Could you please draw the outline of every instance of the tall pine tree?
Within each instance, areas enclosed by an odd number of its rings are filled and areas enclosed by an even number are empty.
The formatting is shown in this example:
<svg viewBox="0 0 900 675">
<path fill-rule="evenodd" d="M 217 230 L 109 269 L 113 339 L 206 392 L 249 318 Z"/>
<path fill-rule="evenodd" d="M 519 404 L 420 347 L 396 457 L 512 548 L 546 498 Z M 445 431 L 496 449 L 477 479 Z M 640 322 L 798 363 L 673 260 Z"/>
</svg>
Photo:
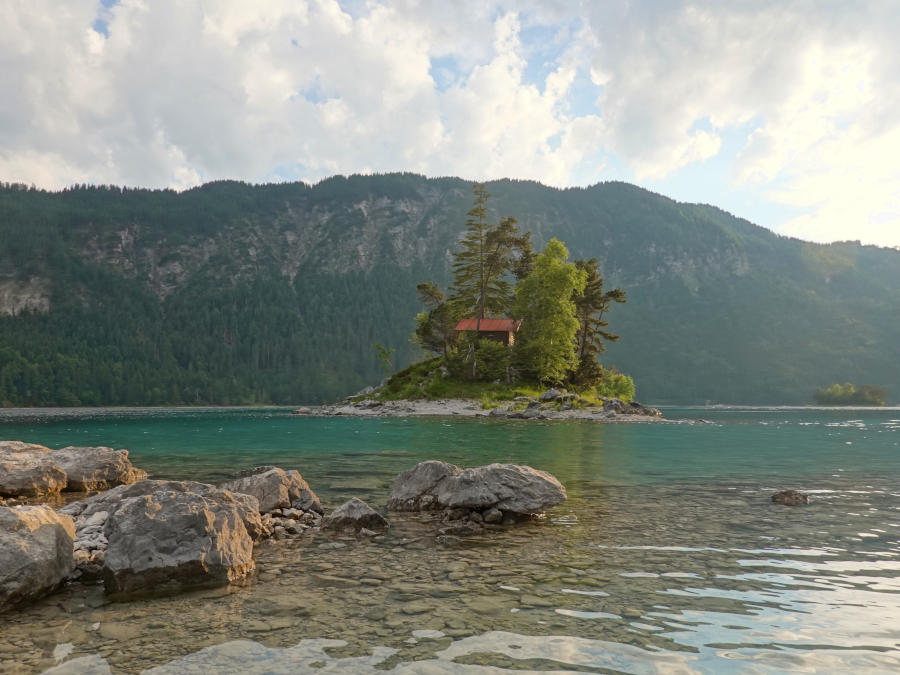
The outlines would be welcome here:
<svg viewBox="0 0 900 675">
<path fill-rule="evenodd" d="M 608 312 L 612 302 L 621 303 L 626 302 L 626 291 L 616 288 L 604 293 L 603 288 L 604 279 L 599 272 L 598 262 L 596 257 L 586 261 L 582 259 L 575 261 L 575 266 L 586 273 L 586 282 L 583 292 L 574 294 L 573 299 L 576 309 L 576 316 L 579 325 L 575 337 L 577 364 L 570 378 L 576 385 L 589 385 L 596 384 L 602 376 L 602 370 L 596 355 L 606 350 L 604 340 L 617 341 L 620 336 L 607 331 L 608 322 L 603 320 L 604 314 Z"/>
</svg>

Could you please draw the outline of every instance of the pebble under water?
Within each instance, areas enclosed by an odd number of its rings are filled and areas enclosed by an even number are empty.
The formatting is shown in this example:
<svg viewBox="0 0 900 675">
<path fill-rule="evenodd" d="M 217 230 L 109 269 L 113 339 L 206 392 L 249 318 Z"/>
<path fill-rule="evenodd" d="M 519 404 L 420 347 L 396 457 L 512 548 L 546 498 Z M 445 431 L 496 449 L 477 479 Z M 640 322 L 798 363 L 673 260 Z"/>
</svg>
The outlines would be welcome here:
<svg viewBox="0 0 900 675">
<path fill-rule="evenodd" d="M 550 471 L 566 484 L 570 499 L 541 519 L 451 544 L 435 544 L 432 517 L 392 513 L 389 534 L 377 540 L 322 535 L 264 543 L 256 549 L 257 572 L 242 585 L 118 603 L 107 602 L 100 587 L 74 584 L 32 605 L 0 616 L 0 673 L 37 673 L 58 666 L 80 673 L 106 661 L 114 673 L 466 672 L 578 671 L 585 672 L 896 672 L 900 663 L 900 411 L 747 410 L 666 410 L 668 418 L 707 418 L 705 423 L 614 425 L 447 419 L 385 420 L 293 418 L 281 411 L 91 411 L 80 416 L 0 412 L 0 436 L 48 444 L 104 444 L 130 448 L 134 462 L 156 477 L 217 480 L 246 465 L 273 463 L 300 470 L 330 509 L 356 495 L 383 511 L 394 475 L 423 459 L 440 458 L 466 466 L 510 460 Z M 809 507 L 773 506 L 770 493 L 789 486 L 812 493 Z"/>
</svg>

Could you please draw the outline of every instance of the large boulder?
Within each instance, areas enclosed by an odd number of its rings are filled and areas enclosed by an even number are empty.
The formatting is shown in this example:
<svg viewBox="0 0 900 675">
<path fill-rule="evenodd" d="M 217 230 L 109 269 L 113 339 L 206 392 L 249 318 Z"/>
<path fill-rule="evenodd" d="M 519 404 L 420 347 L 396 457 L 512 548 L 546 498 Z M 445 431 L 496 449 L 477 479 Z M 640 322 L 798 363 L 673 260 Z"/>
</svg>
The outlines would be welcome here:
<svg viewBox="0 0 900 675">
<path fill-rule="evenodd" d="M 129 459 L 127 450 L 117 450 L 107 447 L 76 447 L 70 446 L 52 452 L 50 456 L 55 464 L 62 468 L 67 474 L 68 483 L 65 489 L 69 491 L 81 491 L 104 490 L 117 485 L 130 484 L 147 478 L 146 472 L 133 466 Z"/>
<path fill-rule="evenodd" d="M 322 519 L 322 530 L 351 530 L 358 533 L 363 528 L 374 531 L 381 531 L 389 527 L 386 519 L 370 507 L 363 501 L 357 498 L 353 498 Z"/>
<path fill-rule="evenodd" d="M 240 504 L 231 493 L 201 484 L 197 491 L 186 490 L 184 483 L 161 481 L 141 481 L 157 484 L 151 493 L 124 498 L 105 519 L 104 534 L 108 543 L 104 561 L 103 576 L 106 593 L 118 596 L 152 592 L 170 592 L 189 587 L 222 585 L 238 580 L 253 569 L 252 540 L 244 524 Z"/>
<path fill-rule="evenodd" d="M 71 518 L 58 514 L 46 506 L 27 506 L 14 508 L 0 507 L 0 613 L 27 600 L 37 598 L 57 588 L 73 569 L 73 543 L 75 536 L 75 527 Z"/>
<path fill-rule="evenodd" d="M 461 508 L 482 511 L 493 509 L 514 514 L 528 514 L 537 513 L 566 501 L 566 491 L 560 482 L 551 474 L 521 465 L 495 463 L 490 465 L 462 470 L 454 465 L 431 460 L 421 463 L 398 476 L 394 483 L 388 508 L 402 511 Z"/>
<path fill-rule="evenodd" d="M 221 487 L 232 492 L 251 495 L 259 501 L 259 511 L 266 513 L 281 508 L 292 508 L 315 512 L 320 514 L 324 513 L 320 501 L 298 471 L 294 470 L 286 471 L 277 467 L 259 467 L 258 472 L 240 477 L 235 480 L 224 483 Z"/>
<path fill-rule="evenodd" d="M 233 505 L 238 511 L 245 528 L 252 539 L 256 540 L 262 537 L 266 531 L 261 519 L 258 501 L 252 495 L 232 493 L 209 484 L 190 481 L 143 480 L 132 484 L 119 486 L 80 501 L 71 503 L 58 511 L 74 518 L 80 534 L 81 528 L 80 523 L 87 523 L 99 513 L 110 513 L 116 510 L 121 503 L 130 498 L 149 495 L 161 491 L 168 491 L 194 494 Z"/>
<path fill-rule="evenodd" d="M 0 441 L 0 497 L 46 497 L 56 495 L 66 487 L 67 479 L 66 472 L 54 461 L 50 449 L 44 446 L 16 441 Z"/>
</svg>

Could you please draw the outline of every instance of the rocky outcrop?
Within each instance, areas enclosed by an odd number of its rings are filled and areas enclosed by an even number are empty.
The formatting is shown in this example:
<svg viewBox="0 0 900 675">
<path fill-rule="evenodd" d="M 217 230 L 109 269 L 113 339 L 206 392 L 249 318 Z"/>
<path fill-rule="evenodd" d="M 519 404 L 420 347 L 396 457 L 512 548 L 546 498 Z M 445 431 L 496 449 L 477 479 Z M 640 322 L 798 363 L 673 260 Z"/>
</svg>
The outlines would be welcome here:
<svg viewBox="0 0 900 675">
<path fill-rule="evenodd" d="M 560 482 L 550 474 L 527 466 L 497 463 L 480 467 L 463 469 L 448 463 L 431 460 L 419 464 L 398 476 L 393 485 L 389 508 L 403 511 L 463 508 L 481 511 L 495 510 L 515 514 L 534 514 L 566 501 L 566 491 Z"/>
<path fill-rule="evenodd" d="M 50 449 L 44 446 L 16 441 L 1 441 L 0 446 L 0 496 L 13 497 L 49 497 L 57 494 L 66 487 L 67 478 L 66 473 L 52 458 Z"/>
<path fill-rule="evenodd" d="M 349 531 L 358 532 L 365 530 L 376 532 L 385 530 L 388 526 L 388 521 L 359 498 L 353 498 L 322 519 L 322 530 Z"/>
<path fill-rule="evenodd" d="M 150 592 L 168 592 L 190 587 L 222 585 L 238 580 L 253 569 L 252 540 L 245 526 L 241 507 L 233 495 L 223 490 L 186 491 L 177 485 L 173 486 L 164 484 L 148 494 L 126 498 L 107 516 L 103 530 L 108 543 L 102 572 L 106 593 L 119 596 Z"/>
<path fill-rule="evenodd" d="M 270 512 L 276 509 L 292 508 L 323 514 L 323 509 L 318 498 L 297 470 L 286 471 L 280 468 L 267 466 L 246 472 L 235 480 L 224 483 L 221 487 L 232 492 L 251 495 L 259 501 L 259 510 L 264 513 Z"/>
<path fill-rule="evenodd" d="M 790 506 L 802 505 L 806 505 L 810 503 L 809 495 L 795 490 L 786 490 L 774 493 L 771 498 L 773 503 Z"/>
<path fill-rule="evenodd" d="M 73 567 L 73 541 L 75 537 L 75 529 L 71 518 L 58 514 L 46 506 L 26 506 L 14 508 L 0 507 L 0 613 L 25 601 L 37 598 L 55 589 L 66 579 Z"/>
<path fill-rule="evenodd" d="M 612 398 L 605 401 L 603 407 L 604 411 L 609 412 L 613 412 L 622 415 L 637 415 L 651 417 L 661 417 L 662 414 L 660 410 L 633 401 L 626 403 L 617 398 Z"/>
<path fill-rule="evenodd" d="M 148 477 L 146 472 L 133 466 L 128 456 L 128 451 L 123 449 L 117 450 L 107 447 L 77 447 L 69 446 L 51 453 L 52 461 L 67 473 L 67 491 L 82 491 L 105 490 L 117 485 L 131 484 Z"/>
</svg>

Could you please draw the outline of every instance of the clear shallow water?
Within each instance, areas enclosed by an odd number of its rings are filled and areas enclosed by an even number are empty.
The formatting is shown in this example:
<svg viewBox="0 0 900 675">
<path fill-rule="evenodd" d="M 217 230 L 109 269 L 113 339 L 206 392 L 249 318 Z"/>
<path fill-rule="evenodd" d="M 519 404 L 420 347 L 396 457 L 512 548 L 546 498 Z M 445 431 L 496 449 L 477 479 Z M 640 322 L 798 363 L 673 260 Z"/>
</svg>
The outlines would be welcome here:
<svg viewBox="0 0 900 675">
<path fill-rule="evenodd" d="M 101 444 L 130 448 L 133 461 L 156 477 L 218 481 L 240 468 L 266 463 L 298 468 L 330 508 L 355 495 L 383 508 L 394 475 L 423 459 L 440 458 L 463 465 L 510 460 L 550 471 L 565 483 L 571 499 L 541 521 L 452 546 L 434 546 L 430 524 L 397 516 L 388 537 L 378 542 L 317 538 L 263 544 L 257 551 L 258 574 L 244 586 L 128 603 L 107 604 L 97 588 L 77 585 L 17 613 L 0 616 L 0 672 L 39 672 L 60 660 L 99 653 L 118 671 L 205 672 L 240 669 L 249 672 L 345 671 L 454 672 L 577 670 L 589 672 L 828 672 L 900 670 L 900 410 L 742 409 L 667 409 L 669 419 L 704 418 L 708 423 L 617 425 L 457 419 L 294 418 L 282 410 L 157 411 L 0 412 L 0 437 L 60 446 Z M 812 491 L 810 507 L 776 507 L 768 499 L 773 490 L 790 487 Z"/>
</svg>

